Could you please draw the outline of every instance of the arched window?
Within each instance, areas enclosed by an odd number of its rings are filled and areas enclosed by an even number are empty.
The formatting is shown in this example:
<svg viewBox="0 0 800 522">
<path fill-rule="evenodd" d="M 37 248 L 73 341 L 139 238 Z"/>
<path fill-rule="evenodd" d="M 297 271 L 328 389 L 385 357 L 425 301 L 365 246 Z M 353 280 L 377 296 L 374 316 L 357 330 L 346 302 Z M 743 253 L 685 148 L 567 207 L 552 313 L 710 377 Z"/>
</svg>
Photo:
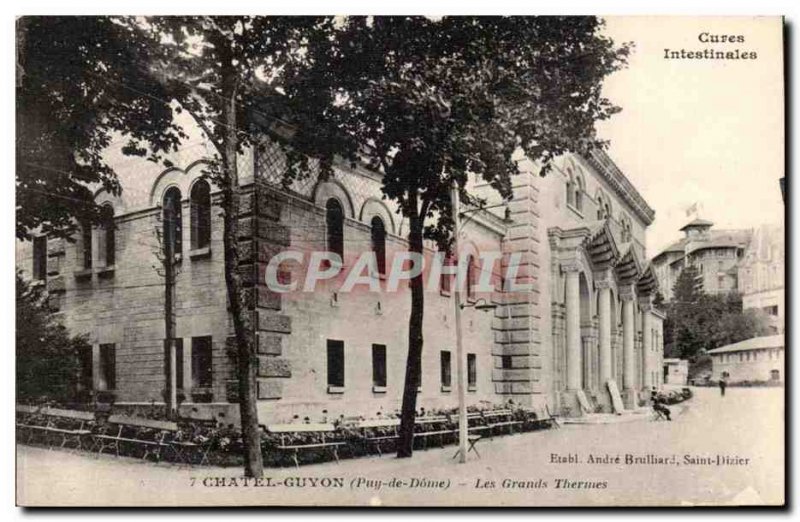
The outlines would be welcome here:
<svg viewBox="0 0 800 522">
<path fill-rule="evenodd" d="M 598 190 L 596 197 L 597 203 L 597 220 L 604 220 L 610 218 L 612 215 L 612 210 L 610 201 L 607 195 L 602 192 L 603 191 Z"/>
<path fill-rule="evenodd" d="M 575 200 L 575 208 L 579 211 L 583 210 L 583 197 L 584 185 L 583 180 L 579 175 L 576 180 L 575 187 L 574 202 Z"/>
<path fill-rule="evenodd" d="M 567 205 L 575 207 L 575 184 L 573 179 L 573 175 L 571 169 L 567 169 L 567 173 L 566 194 Z"/>
<path fill-rule="evenodd" d="M 336 198 L 332 198 L 327 201 L 326 206 L 327 247 L 328 251 L 338 254 L 343 259 L 344 239 L 344 212 L 341 204 Z"/>
<path fill-rule="evenodd" d="M 444 269 L 440 276 L 440 292 L 445 295 L 450 295 L 452 275 L 448 274 L 444 274 Z M 447 266 L 449 267 L 455 265 L 455 259 L 453 255 L 449 253 L 445 253 L 445 256 L 443 262 L 443 266 Z"/>
<path fill-rule="evenodd" d="M 98 236 L 100 243 L 98 246 L 99 254 L 104 257 L 104 266 L 109 267 L 114 266 L 115 262 L 116 245 L 115 240 L 115 232 L 114 211 L 112 205 L 104 205 L 102 211 L 102 224 Z"/>
<path fill-rule="evenodd" d="M 191 240 L 191 249 L 201 249 L 209 246 L 211 233 L 211 209 L 210 188 L 208 182 L 201 179 L 196 182 L 191 189 L 190 198 Z"/>
<path fill-rule="evenodd" d="M 597 220 L 601 220 L 605 219 L 606 215 L 606 207 L 604 199 L 602 193 L 598 192 L 597 197 Z"/>
<path fill-rule="evenodd" d="M 174 256 L 182 253 L 182 229 L 181 202 L 182 196 L 180 190 L 176 187 L 171 187 L 165 192 L 163 203 L 163 239 L 164 251 L 167 256 L 171 253 Z"/>
<path fill-rule="evenodd" d="M 477 268 L 475 265 L 475 259 L 473 256 L 469 256 L 467 260 L 466 289 L 466 295 L 468 299 L 474 299 L 474 286 L 476 285 L 477 279 L 476 281 Z"/>
<path fill-rule="evenodd" d="M 374 216 L 371 221 L 371 233 L 372 249 L 376 256 L 378 273 L 384 275 L 386 271 L 386 232 L 383 220 L 378 216 Z"/>
<path fill-rule="evenodd" d="M 80 225 L 81 229 L 81 235 L 80 248 L 82 267 L 84 269 L 91 269 L 93 264 L 92 239 L 92 224 L 87 220 L 83 220 Z"/>
<path fill-rule="evenodd" d="M 621 240 L 623 242 L 628 242 L 632 240 L 631 231 L 631 226 L 630 221 L 627 215 L 621 213 L 620 218 Z"/>
</svg>

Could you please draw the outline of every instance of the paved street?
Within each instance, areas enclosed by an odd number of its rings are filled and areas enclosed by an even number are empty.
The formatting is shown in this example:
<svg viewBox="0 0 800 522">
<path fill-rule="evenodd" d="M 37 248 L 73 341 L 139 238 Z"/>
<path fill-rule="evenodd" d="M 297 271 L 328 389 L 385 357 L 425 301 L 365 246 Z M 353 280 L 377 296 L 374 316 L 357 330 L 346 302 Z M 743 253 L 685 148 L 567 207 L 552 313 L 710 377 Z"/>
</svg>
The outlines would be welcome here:
<svg viewBox="0 0 800 522">
<path fill-rule="evenodd" d="M 389 456 L 351 460 L 295 468 L 267 469 L 263 484 L 243 486 L 239 468 L 190 468 L 103 456 L 97 458 L 86 454 L 17 446 L 18 496 L 19 504 L 198 505 L 217 504 L 248 505 L 272 504 L 407 505 L 661 505 L 781 503 L 784 495 L 784 433 L 768 426 L 783 426 L 783 388 L 729 388 L 724 399 L 715 388 L 695 388 L 695 398 L 674 408 L 674 422 L 641 421 L 600 425 L 570 425 L 554 430 L 503 437 L 478 442 L 481 459 L 470 453 L 470 462 L 461 466 L 451 459 L 455 447 L 416 452 L 413 459 L 399 460 Z M 639 463 L 625 463 L 626 455 L 639 459 Z M 563 463 L 550 462 L 555 453 Z"/>
</svg>

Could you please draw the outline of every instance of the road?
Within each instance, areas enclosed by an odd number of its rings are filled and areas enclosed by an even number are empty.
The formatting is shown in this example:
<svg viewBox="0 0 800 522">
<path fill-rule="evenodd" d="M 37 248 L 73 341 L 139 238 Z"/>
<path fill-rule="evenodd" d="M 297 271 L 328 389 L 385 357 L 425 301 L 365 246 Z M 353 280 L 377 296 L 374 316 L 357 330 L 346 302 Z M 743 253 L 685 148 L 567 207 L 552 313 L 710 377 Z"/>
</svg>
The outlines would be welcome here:
<svg viewBox="0 0 800 522">
<path fill-rule="evenodd" d="M 643 421 L 598 425 L 568 425 L 555 429 L 479 441 L 480 460 L 473 453 L 464 465 L 452 459 L 454 447 L 415 452 L 413 459 L 397 459 L 392 456 L 362 458 L 295 468 L 267 469 L 263 483 L 244 485 L 240 469 L 211 467 L 193 468 L 121 458 L 22 446 L 17 447 L 17 499 L 21 505 L 288 505 L 467 505 L 593 506 L 626 505 L 782 504 L 784 496 L 783 388 L 729 388 L 724 398 L 713 388 L 695 388 L 695 397 L 677 408 L 672 422 Z M 627 455 L 639 459 L 639 463 L 625 463 Z M 722 465 L 717 465 L 717 455 L 724 456 Z"/>
</svg>

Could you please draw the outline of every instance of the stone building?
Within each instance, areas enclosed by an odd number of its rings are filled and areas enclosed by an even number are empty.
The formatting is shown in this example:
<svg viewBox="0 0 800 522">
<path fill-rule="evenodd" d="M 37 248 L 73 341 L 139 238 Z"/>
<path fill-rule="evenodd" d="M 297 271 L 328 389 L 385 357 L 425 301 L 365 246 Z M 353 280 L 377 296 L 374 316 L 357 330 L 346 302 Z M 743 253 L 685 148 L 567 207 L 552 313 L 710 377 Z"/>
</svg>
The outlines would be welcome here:
<svg viewBox="0 0 800 522">
<path fill-rule="evenodd" d="M 512 222 L 506 240 L 507 250 L 524 251 L 537 285 L 527 304 L 508 306 L 506 323 L 530 329 L 531 340 L 500 345 L 501 352 L 512 356 L 512 364 L 530 364 L 532 400 L 546 400 L 560 411 L 579 412 L 576 393 L 582 389 L 592 405 L 604 411 L 612 410 L 606 382 L 614 379 L 622 390 L 626 406 L 631 407 L 637 402 L 638 392 L 660 385 L 661 361 L 663 357 L 663 314 L 652 305 L 658 285 L 651 267 L 646 264 L 645 233 L 655 214 L 629 180 L 603 151 L 595 151 L 586 157 L 570 154 L 559 158 L 553 171 L 545 177 L 538 176 L 536 167 L 523 160 L 520 164 L 524 174 L 516 178 L 513 200 L 510 204 Z M 492 201 L 488 187 L 476 185 L 475 189 Z"/>
<path fill-rule="evenodd" d="M 753 309 L 762 311 L 768 316 L 773 333 L 783 333 L 785 328 L 785 251 L 784 228 L 779 225 L 765 225 L 756 229 L 750 242 L 738 266 L 738 289 L 742 296 L 743 309 Z"/>
<path fill-rule="evenodd" d="M 652 259 L 652 264 L 660 289 L 665 301 L 671 300 L 675 283 L 685 267 L 694 266 L 698 271 L 695 284 L 696 288 L 708 294 L 720 294 L 738 290 L 737 267 L 752 236 L 752 230 L 712 230 L 713 222 L 698 217 L 680 229 L 684 232 L 684 237 L 666 247 Z"/>
<path fill-rule="evenodd" d="M 783 334 L 769 336 L 757 337 L 708 351 L 712 361 L 712 371 L 711 380 L 717 382 L 724 377 L 729 383 L 756 382 L 785 383 L 785 342 Z"/>
<path fill-rule="evenodd" d="M 537 167 L 523 159 L 510 201 L 500 201 L 487 185 L 472 180 L 469 190 L 486 197 L 486 207 L 465 211 L 461 257 L 479 271 L 480 252 L 502 252 L 497 272 L 505 274 L 513 254 L 518 254 L 516 281 L 530 288 L 510 293 L 504 277 L 493 274 L 491 291 L 478 293 L 468 275 L 466 304 L 494 303 L 491 313 L 468 305 L 463 315 L 469 403 L 513 401 L 568 414 L 578 413 L 576 393 L 583 389 L 599 410 L 611 410 L 607 381 L 617 380 L 628 407 L 635 405 L 640 392 L 661 383 L 663 315 L 651 305 L 658 286 L 653 268 L 646 264 L 645 233 L 655 214 L 632 184 L 604 152 L 596 151 L 585 157 L 571 154 L 560 157 L 553 172 L 540 178 Z M 113 393 L 119 405 L 163 402 L 166 379 L 164 285 L 158 259 L 167 241 L 178 254 L 175 297 L 176 379 L 185 407 L 237 417 L 235 361 L 224 280 L 219 192 L 203 174 L 209 145 L 194 141 L 170 158 L 174 167 L 166 169 L 145 161 L 120 156 L 114 160 L 123 190 L 119 198 L 99 191 L 96 200 L 109 208 L 110 226 L 83 230 L 73 242 L 43 237 L 17 246 L 17 266 L 39 284 L 45 285 L 70 331 L 89 334 L 94 349 L 84 357 L 86 387 Z M 386 413 L 399 409 L 404 381 L 410 299 L 408 292 L 387 292 L 385 276 L 379 275 L 378 290 L 341 291 L 341 278 L 328 280 L 311 292 L 277 293 L 265 285 L 266 266 L 277 253 L 289 249 L 301 252 L 336 251 L 342 255 L 344 268 L 352 268 L 359 253 L 370 249 L 389 264 L 393 254 L 406 249 L 407 225 L 391 202 L 380 198 L 381 175 L 362 168 L 336 167 L 336 175 L 327 182 L 309 178 L 281 187 L 282 156 L 271 149 L 242 156 L 239 161 L 244 195 L 240 215 L 241 270 L 247 282 L 257 339 L 259 412 L 262 422 Z M 418 406 L 431 409 L 456 405 L 453 278 L 441 277 L 436 291 L 426 291 L 422 373 Z M 282 263 L 278 276 L 284 282 L 301 281 L 305 274 L 301 263 Z M 435 255 L 435 245 L 427 244 L 426 254 Z"/>
<path fill-rule="evenodd" d="M 676 358 L 665 358 L 663 361 L 663 375 L 665 384 L 682 385 L 686 385 L 688 381 L 688 360 L 684 360 Z"/>
</svg>

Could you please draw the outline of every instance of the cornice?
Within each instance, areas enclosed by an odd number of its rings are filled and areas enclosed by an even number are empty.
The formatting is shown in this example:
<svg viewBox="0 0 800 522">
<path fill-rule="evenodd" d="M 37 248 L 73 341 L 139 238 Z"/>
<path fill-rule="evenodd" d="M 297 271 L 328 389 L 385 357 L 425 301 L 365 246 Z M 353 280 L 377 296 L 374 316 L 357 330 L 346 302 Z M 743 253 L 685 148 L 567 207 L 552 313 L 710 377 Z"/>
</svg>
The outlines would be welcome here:
<svg viewBox="0 0 800 522">
<path fill-rule="evenodd" d="M 592 166 L 609 184 L 620 197 L 633 209 L 636 214 L 646 225 L 650 225 L 654 221 L 655 215 L 655 211 L 649 206 L 645 200 L 630 181 L 608 155 L 600 149 L 592 149 L 587 155 L 579 155 Z"/>
</svg>

